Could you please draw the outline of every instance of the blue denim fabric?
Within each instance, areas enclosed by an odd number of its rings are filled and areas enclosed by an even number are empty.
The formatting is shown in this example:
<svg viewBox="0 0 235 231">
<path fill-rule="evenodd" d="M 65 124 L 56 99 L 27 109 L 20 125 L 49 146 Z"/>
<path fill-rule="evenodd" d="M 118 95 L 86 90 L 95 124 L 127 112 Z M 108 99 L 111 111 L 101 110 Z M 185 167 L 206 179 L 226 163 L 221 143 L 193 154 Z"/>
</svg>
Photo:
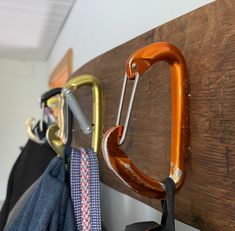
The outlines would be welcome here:
<svg viewBox="0 0 235 231">
<path fill-rule="evenodd" d="M 56 231 L 63 231 L 67 230 L 71 231 L 76 230 L 76 225 L 72 203 L 68 184 L 65 179 L 64 159 L 59 158 L 55 157 L 50 163 L 48 167 L 42 176 L 35 185 L 33 189 L 31 189 L 29 195 L 25 196 L 26 199 L 22 202 L 20 208 L 18 207 L 16 212 L 14 212 L 15 206 L 13 209 L 14 216 L 10 216 L 5 227 L 4 231 L 26 231 L 30 230 L 37 231 L 43 231 L 47 230 Z"/>
</svg>

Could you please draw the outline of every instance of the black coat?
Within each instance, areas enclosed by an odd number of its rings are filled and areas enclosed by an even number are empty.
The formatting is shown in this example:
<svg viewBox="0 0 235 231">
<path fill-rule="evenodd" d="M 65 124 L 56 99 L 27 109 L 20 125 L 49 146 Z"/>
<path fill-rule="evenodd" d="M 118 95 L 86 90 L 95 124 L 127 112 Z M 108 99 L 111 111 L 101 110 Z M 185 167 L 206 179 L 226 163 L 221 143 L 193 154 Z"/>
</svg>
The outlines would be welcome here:
<svg viewBox="0 0 235 231">
<path fill-rule="evenodd" d="M 0 231 L 4 229 L 9 213 L 23 193 L 40 177 L 48 165 L 51 160 L 57 155 L 53 150 L 47 143 L 43 144 L 39 144 L 29 139 L 27 143 L 22 150 L 11 171 L 8 181 L 7 191 L 7 195 L 4 203 L 1 210 L 0 215 Z"/>
</svg>

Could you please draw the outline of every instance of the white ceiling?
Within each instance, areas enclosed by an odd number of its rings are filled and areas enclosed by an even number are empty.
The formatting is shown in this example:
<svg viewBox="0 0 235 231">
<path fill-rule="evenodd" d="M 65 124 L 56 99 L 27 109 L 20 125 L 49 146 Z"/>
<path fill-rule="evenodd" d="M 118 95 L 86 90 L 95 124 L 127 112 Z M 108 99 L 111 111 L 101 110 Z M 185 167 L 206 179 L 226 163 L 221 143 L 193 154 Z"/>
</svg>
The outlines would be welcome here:
<svg viewBox="0 0 235 231">
<path fill-rule="evenodd" d="M 0 58 L 28 59 L 35 60 L 45 60 L 48 56 L 64 23 L 72 8 L 74 3 L 77 0 L 0 0 Z"/>
</svg>

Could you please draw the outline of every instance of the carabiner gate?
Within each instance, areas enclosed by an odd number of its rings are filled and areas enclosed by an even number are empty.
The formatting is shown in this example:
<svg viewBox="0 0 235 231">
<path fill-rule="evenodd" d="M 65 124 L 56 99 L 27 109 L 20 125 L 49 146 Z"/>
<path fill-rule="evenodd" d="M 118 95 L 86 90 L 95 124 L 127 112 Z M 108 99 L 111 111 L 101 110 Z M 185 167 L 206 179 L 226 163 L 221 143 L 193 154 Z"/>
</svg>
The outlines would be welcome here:
<svg viewBox="0 0 235 231">
<path fill-rule="evenodd" d="M 134 83 L 131 94 L 130 99 L 126 116 L 125 122 L 123 127 L 122 134 L 120 134 L 119 141 L 119 145 L 122 145 L 125 140 L 128 127 L 131 113 L 133 105 L 135 95 L 139 79 L 139 75 L 140 76 L 138 72 L 135 73 L 135 78 Z M 125 74 L 122 88 L 120 100 L 117 117 L 116 120 L 116 126 L 120 126 L 120 121 L 122 112 L 123 104 L 125 96 L 126 87 L 127 81 L 128 78 L 126 74 Z"/>
</svg>

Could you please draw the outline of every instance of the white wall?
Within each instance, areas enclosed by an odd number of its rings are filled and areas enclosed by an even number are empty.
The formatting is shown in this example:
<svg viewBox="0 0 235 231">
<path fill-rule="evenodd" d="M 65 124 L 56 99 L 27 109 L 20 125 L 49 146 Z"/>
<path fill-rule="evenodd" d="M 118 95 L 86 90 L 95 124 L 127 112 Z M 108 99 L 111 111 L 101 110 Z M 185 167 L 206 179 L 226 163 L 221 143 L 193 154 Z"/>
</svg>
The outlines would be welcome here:
<svg viewBox="0 0 235 231">
<path fill-rule="evenodd" d="M 74 49 L 74 70 L 99 55 L 143 33 L 175 18 L 206 4 L 213 1 L 209 0 L 184 0 L 178 1 L 166 0 L 162 1 L 158 0 L 117 0 L 102 0 L 98 1 L 88 0 L 77 0 L 75 5 L 48 59 L 47 67 L 50 74 L 56 65 L 70 47 Z M 102 184 L 102 207 L 104 223 L 107 225 L 108 231 L 117 231 L 124 230 L 124 226 L 129 223 L 143 219 L 149 220 L 154 219 L 159 222 L 160 213 L 145 205 L 115 191 Z M 185 230 L 189 231 L 194 230 L 177 222 L 177 230 Z"/>
<path fill-rule="evenodd" d="M 45 62 L 34 62 L 18 60 L 6 60 L 0 59 L 0 84 L 1 88 L 0 99 L 0 105 L 1 109 L 0 118 L 0 145 L 1 149 L 0 156 L 0 201 L 5 199 L 6 187 L 9 173 L 15 160 L 20 152 L 19 146 L 24 146 L 27 140 L 24 124 L 25 120 L 31 115 L 37 118 L 40 118 L 40 113 L 38 99 L 42 92 L 47 91 L 47 75 Z"/>
<path fill-rule="evenodd" d="M 89 0 L 77 0 L 73 9 L 56 43 L 48 60 L 48 69 L 50 73 L 58 62 L 71 46 L 74 50 L 74 69 L 76 69 L 90 60 L 103 53 L 145 32 L 201 6 L 213 1 L 211 0 L 183 0 L 179 1 L 165 0 L 145 0 L 101 0 L 97 1 Z"/>
</svg>

